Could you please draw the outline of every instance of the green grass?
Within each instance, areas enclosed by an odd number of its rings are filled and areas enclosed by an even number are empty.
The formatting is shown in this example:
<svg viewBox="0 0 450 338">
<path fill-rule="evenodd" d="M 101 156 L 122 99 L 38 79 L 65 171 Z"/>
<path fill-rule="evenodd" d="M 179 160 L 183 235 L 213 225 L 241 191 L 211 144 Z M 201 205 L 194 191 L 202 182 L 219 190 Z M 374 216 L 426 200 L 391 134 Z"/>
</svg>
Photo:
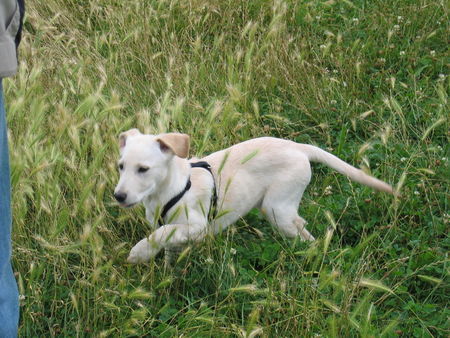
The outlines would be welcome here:
<svg viewBox="0 0 450 338">
<path fill-rule="evenodd" d="M 244 337 L 363 336 L 445 337 L 449 335 L 449 237 L 449 56 L 448 52 L 449 8 L 445 1 L 408 0 L 338 1 L 209 1 L 203 0 L 61 1 L 29 1 L 18 76 L 5 82 L 10 136 L 13 194 L 13 259 L 21 294 L 21 336 L 183 336 Z M 118 177 L 116 170 L 118 133 L 135 126 L 148 133 L 179 131 L 192 135 L 192 155 L 200 156 L 252 137 L 270 135 L 322 146 L 345 160 L 398 187 L 403 197 L 398 200 L 353 183 L 327 168 L 315 165 L 313 180 L 299 209 L 317 240 L 311 244 L 288 241 L 275 232 L 256 211 L 217 237 L 189 249 L 172 270 L 164 268 L 162 256 L 147 265 L 131 266 L 124 263 L 130 248 L 150 231 L 142 208 L 123 210 L 114 205 L 112 192 Z"/>
</svg>

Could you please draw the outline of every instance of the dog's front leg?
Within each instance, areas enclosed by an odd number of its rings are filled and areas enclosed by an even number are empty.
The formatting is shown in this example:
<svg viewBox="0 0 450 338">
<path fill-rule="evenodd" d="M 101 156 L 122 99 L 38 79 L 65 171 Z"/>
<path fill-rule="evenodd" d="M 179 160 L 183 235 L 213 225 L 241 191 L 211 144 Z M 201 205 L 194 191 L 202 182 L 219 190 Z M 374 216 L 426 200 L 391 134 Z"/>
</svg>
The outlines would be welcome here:
<svg viewBox="0 0 450 338">
<path fill-rule="evenodd" d="M 131 263 L 142 263 L 147 262 L 151 259 L 156 256 L 161 249 L 184 245 L 191 241 L 199 241 L 206 235 L 206 226 L 198 225 L 174 224 L 169 224 L 161 227 L 154 232 L 147 238 L 145 238 L 138 242 L 131 250 L 127 261 Z"/>
</svg>

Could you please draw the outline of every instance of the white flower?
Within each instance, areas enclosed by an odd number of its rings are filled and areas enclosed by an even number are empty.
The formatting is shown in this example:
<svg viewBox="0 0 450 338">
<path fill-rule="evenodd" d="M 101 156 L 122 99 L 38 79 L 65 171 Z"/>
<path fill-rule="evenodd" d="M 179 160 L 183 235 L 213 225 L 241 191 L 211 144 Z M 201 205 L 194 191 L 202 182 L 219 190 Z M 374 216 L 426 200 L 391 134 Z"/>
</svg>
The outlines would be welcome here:
<svg viewBox="0 0 450 338">
<path fill-rule="evenodd" d="M 444 220 L 444 224 L 447 224 L 448 223 L 450 219 L 450 215 L 446 213 L 444 213 L 443 216 Z"/>
<path fill-rule="evenodd" d="M 397 19 L 398 22 L 402 22 L 403 21 L 403 17 L 402 16 L 398 16 Z"/>
<path fill-rule="evenodd" d="M 344 80 L 343 83 L 342 83 L 344 87 L 347 87 L 347 84 Z"/>
<path fill-rule="evenodd" d="M 236 250 L 235 248 L 230 248 L 230 253 L 233 255 L 235 255 L 237 251 Z"/>
<path fill-rule="evenodd" d="M 212 258 L 210 257 L 209 257 L 204 261 L 209 264 L 213 264 L 214 262 Z"/>
<path fill-rule="evenodd" d="M 416 190 L 415 192 L 414 190 L 414 195 L 420 195 L 420 192 Z"/>
<path fill-rule="evenodd" d="M 355 17 L 355 18 L 352 19 L 353 22 L 358 23 L 359 21 L 359 19 Z"/>
<path fill-rule="evenodd" d="M 317 19 L 315 20 L 320 20 L 322 18 L 319 16 L 314 17 Z"/>
<path fill-rule="evenodd" d="M 445 75 L 445 74 L 440 73 L 439 75 L 439 79 L 442 80 L 444 80 L 446 76 Z"/>
<path fill-rule="evenodd" d="M 400 51 L 399 55 L 400 53 L 400 56 L 404 56 L 406 54 L 405 51 Z"/>
<path fill-rule="evenodd" d="M 394 30 L 399 30 L 400 28 L 400 26 L 398 25 L 394 25 L 393 29 L 394 27 Z"/>
<path fill-rule="evenodd" d="M 332 193 L 332 186 L 330 185 L 326 187 L 324 193 L 326 195 L 331 195 Z"/>
<path fill-rule="evenodd" d="M 329 102 L 333 105 L 337 104 L 337 101 L 333 99 L 334 100 L 332 100 Z"/>
<path fill-rule="evenodd" d="M 404 157 L 403 156 L 400 160 L 401 162 L 405 162 L 407 159 Z"/>
<path fill-rule="evenodd" d="M 322 44 L 321 46 L 320 44 L 320 49 L 325 49 L 326 47 L 326 45 Z"/>
<path fill-rule="evenodd" d="M 436 53 L 435 50 L 431 50 L 430 53 L 431 56 L 435 56 Z"/>
</svg>

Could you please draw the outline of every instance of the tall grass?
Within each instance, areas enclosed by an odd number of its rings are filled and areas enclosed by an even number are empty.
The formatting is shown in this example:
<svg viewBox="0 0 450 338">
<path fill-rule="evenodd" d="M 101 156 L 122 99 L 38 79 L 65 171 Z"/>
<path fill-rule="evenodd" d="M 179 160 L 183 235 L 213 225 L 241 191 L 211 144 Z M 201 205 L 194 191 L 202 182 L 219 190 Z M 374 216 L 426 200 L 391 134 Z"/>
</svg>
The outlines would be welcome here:
<svg viewBox="0 0 450 338">
<path fill-rule="evenodd" d="M 47 1 L 28 3 L 19 75 L 5 82 L 12 162 L 14 262 L 21 294 L 21 336 L 85 336 L 305 336 L 448 336 L 448 155 L 449 31 L 448 8 L 444 1 L 206 1 L 202 0 L 120 1 Z M 396 200 L 355 184 L 325 168 L 318 167 L 300 209 L 317 241 L 311 244 L 286 241 L 255 212 L 217 237 L 185 251 L 173 269 L 165 269 L 161 256 L 148 265 L 131 266 L 124 263 L 131 246 L 150 232 L 143 209 L 121 210 L 113 203 L 112 192 L 116 181 L 117 135 L 133 126 L 149 133 L 176 131 L 191 134 L 193 155 L 200 156 L 252 137 L 270 135 L 318 145 L 396 185 L 403 197 Z"/>
</svg>

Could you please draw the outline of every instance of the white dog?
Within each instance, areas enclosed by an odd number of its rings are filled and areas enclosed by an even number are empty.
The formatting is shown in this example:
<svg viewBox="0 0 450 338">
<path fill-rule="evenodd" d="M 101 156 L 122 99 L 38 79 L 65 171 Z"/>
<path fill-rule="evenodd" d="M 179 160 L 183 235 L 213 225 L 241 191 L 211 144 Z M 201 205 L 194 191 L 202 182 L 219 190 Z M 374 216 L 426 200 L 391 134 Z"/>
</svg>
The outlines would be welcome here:
<svg viewBox="0 0 450 338">
<path fill-rule="evenodd" d="M 120 179 L 114 193 L 115 197 L 121 206 L 130 207 L 142 202 L 146 209 L 146 217 L 152 224 L 159 220 L 160 227 L 133 247 L 128 258 L 131 263 L 147 262 L 163 248 L 169 249 L 183 246 L 192 241 L 199 241 L 208 233 L 214 234 L 225 228 L 247 214 L 252 208 L 259 208 L 272 225 L 287 237 L 299 237 L 303 240 L 315 240 L 305 227 L 306 221 L 297 214 L 298 206 L 311 177 L 310 161 L 323 163 L 353 180 L 378 190 L 394 194 L 391 186 L 346 163 L 333 155 L 312 145 L 300 144 L 291 141 L 268 137 L 258 138 L 243 142 L 205 157 L 199 164 L 192 165 L 187 158 L 189 150 L 189 135 L 174 133 L 156 135 L 143 135 L 135 128 L 119 135 L 120 156 L 119 165 Z M 211 210 L 215 218 L 210 218 Z"/>
</svg>

